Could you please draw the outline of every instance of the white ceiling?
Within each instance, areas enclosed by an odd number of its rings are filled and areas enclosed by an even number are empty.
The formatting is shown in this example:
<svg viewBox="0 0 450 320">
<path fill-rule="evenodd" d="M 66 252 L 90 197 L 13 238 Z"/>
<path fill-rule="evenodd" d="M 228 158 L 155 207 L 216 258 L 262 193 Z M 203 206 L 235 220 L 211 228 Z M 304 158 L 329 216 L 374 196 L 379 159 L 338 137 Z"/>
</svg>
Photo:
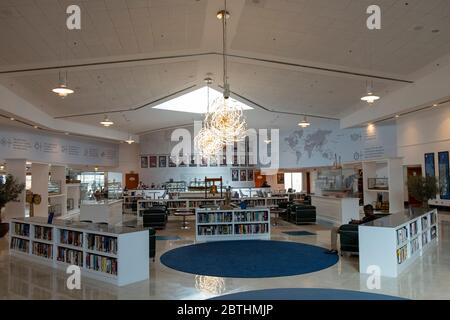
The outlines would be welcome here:
<svg viewBox="0 0 450 320">
<path fill-rule="evenodd" d="M 228 0 L 230 10 L 228 49 L 231 54 L 410 80 L 415 80 L 417 72 L 437 59 L 450 53 L 450 0 L 377 0 L 382 10 L 382 30 L 370 31 L 365 27 L 366 9 L 373 1 L 361 0 Z M 215 13 L 223 7 L 223 0 L 212 0 L 0 0 L 0 71 L 36 68 L 46 68 L 61 65 L 198 54 L 221 51 L 221 22 L 215 18 Z M 98 126 L 103 112 L 122 111 L 108 115 L 117 123 L 116 128 L 137 133 L 189 123 L 201 116 L 154 109 L 149 105 L 134 111 L 124 111 L 140 107 L 184 89 L 188 92 L 200 87 L 209 72 L 215 80 L 215 89 L 222 83 L 221 57 L 217 55 L 202 55 L 115 64 L 87 65 L 67 69 L 69 85 L 77 92 L 63 100 L 50 92 L 58 80 L 58 71 L 53 69 L 0 74 L 0 83 L 54 117 L 62 117 L 87 113 L 100 113 L 94 115 L 69 117 L 64 119 Z M 340 118 L 363 107 L 359 99 L 365 90 L 366 78 L 357 76 L 251 59 L 229 58 L 229 77 L 232 91 L 268 109 Z M 82 31 L 68 31 L 65 27 L 65 8 L 71 4 L 80 4 L 82 16 Z M 258 125 L 269 125 L 278 115 L 256 108 L 246 114 Z M 374 80 L 375 91 L 383 96 L 404 86 L 406 84 L 384 80 Z"/>
</svg>

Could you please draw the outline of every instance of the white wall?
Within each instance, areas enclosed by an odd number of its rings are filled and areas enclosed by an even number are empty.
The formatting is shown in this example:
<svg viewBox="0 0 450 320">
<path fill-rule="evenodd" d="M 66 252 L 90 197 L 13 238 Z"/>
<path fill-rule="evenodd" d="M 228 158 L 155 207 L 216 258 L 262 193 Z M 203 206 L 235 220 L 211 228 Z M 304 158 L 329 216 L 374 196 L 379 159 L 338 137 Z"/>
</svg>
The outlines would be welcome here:
<svg viewBox="0 0 450 320">
<path fill-rule="evenodd" d="M 109 171 L 122 173 L 122 186 L 125 186 L 125 174 L 133 172 L 138 174 L 139 170 L 139 153 L 140 145 L 135 143 L 130 145 L 126 143 L 119 144 L 118 159 L 118 166 L 107 170 Z"/>
<path fill-rule="evenodd" d="M 439 176 L 437 158 L 437 153 L 443 151 L 450 151 L 450 106 L 440 106 L 427 111 L 412 114 L 398 119 L 397 124 L 397 133 L 398 153 L 399 157 L 403 157 L 403 165 L 409 166 L 416 165 L 421 165 L 424 174 L 424 153 L 435 153 L 435 175 Z M 450 206 L 450 200 L 438 200 L 437 204 Z"/>
</svg>

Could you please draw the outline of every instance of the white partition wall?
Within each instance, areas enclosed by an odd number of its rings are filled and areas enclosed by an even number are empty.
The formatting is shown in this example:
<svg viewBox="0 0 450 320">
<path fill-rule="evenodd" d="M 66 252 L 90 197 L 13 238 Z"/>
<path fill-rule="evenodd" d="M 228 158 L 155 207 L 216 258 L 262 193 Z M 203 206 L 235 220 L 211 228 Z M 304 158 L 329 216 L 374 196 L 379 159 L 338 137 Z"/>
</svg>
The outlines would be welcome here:
<svg viewBox="0 0 450 320">
<path fill-rule="evenodd" d="M 60 182 L 61 186 L 61 193 L 58 195 L 49 195 L 49 203 L 54 204 L 61 205 L 61 216 L 65 216 L 67 213 L 67 203 L 66 172 L 66 167 L 61 165 L 51 165 L 50 170 L 50 179 Z"/>
<path fill-rule="evenodd" d="M 25 217 L 26 199 L 25 200 L 26 194 L 25 189 L 21 194 L 16 201 L 12 201 L 6 204 L 4 215 L 5 221 L 10 221 L 8 220 L 14 217 Z M 6 166 L 7 174 L 12 174 L 18 183 L 26 183 L 26 159 L 6 159 Z"/>
<path fill-rule="evenodd" d="M 48 215 L 48 189 L 49 169 L 49 165 L 47 164 L 32 163 L 31 169 L 32 175 L 31 186 L 31 190 L 33 194 L 37 194 L 41 196 L 41 203 L 38 205 L 34 205 L 34 216 L 38 216 L 47 217 Z"/>
</svg>

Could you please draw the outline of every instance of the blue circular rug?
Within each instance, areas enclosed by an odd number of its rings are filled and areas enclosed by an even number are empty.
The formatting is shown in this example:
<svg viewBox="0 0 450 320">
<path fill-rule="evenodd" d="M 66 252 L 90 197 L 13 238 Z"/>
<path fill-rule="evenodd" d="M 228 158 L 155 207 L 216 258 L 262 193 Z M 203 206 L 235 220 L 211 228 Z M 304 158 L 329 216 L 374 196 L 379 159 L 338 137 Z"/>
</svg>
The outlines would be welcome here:
<svg viewBox="0 0 450 320">
<path fill-rule="evenodd" d="M 339 259 L 337 255 L 324 253 L 327 249 L 320 247 L 301 243 L 281 241 L 249 240 L 240 240 L 236 241 L 221 241 L 196 244 L 182 247 L 171 250 L 162 255 L 160 259 L 163 264 L 175 270 L 194 274 L 221 277 L 252 278 L 276 277 L 298 275 L 318 271 L 334 265 Z"/>
<path fill-rule="evenodd" d="M 215 297 L 210 300 L 408 300 L 400 297 L 366 292 L 346 290 L 334 289 L 310 288 L 282 288 L 278 289 L 269 289 L 250 291 L 241 292 Z"/>
</svg>

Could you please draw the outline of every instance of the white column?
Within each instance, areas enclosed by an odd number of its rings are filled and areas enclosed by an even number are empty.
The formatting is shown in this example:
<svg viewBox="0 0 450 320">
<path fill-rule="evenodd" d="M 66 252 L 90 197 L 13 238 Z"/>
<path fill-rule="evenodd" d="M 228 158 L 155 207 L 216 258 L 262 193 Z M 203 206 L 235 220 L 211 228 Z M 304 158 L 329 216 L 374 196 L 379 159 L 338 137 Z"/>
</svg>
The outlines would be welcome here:
<svg viewBox="0 0 450 320">
<path fill-rule="evenodd" d="M 51 179 L 51 180 L 60 181 L 61 183 L 61 196 L 52 198 L 51 201 L 54 201 L 51 203 L 57 203 L 61 204 L 61 216 L 65 216 L 67 213 L 67 197 L 66 176 L 66 168 L 65 166 L 57 165 L 51 165 L 50 169 Z"/>
<path fill-rule="evenodd" d="M 39 216 L 48 217 L 48 191 L 49 169 L 49 164 L 44 164 L 32 163 L 31 172 L 32 170 L 32 180 L 31 191 L 35 194 L 41 195 L 42 200 L 39 205 L 34 205 L 34 216 Z"/>
<path fill-rule="evenodd" d="M 8 222 L 10 218 L 17 217 L 25 217 L 26 199 L 26 192 L 24 188 L 24 191 L 21 193 L 16 201 L 9 202 L 6 206 L 3 217 L 5 221 L 3 222 Z M 26 159 L 6 159 L 6 170 L 7 174 L 12 174 L 18 183 L 26 183 Z"/>
</svg>

